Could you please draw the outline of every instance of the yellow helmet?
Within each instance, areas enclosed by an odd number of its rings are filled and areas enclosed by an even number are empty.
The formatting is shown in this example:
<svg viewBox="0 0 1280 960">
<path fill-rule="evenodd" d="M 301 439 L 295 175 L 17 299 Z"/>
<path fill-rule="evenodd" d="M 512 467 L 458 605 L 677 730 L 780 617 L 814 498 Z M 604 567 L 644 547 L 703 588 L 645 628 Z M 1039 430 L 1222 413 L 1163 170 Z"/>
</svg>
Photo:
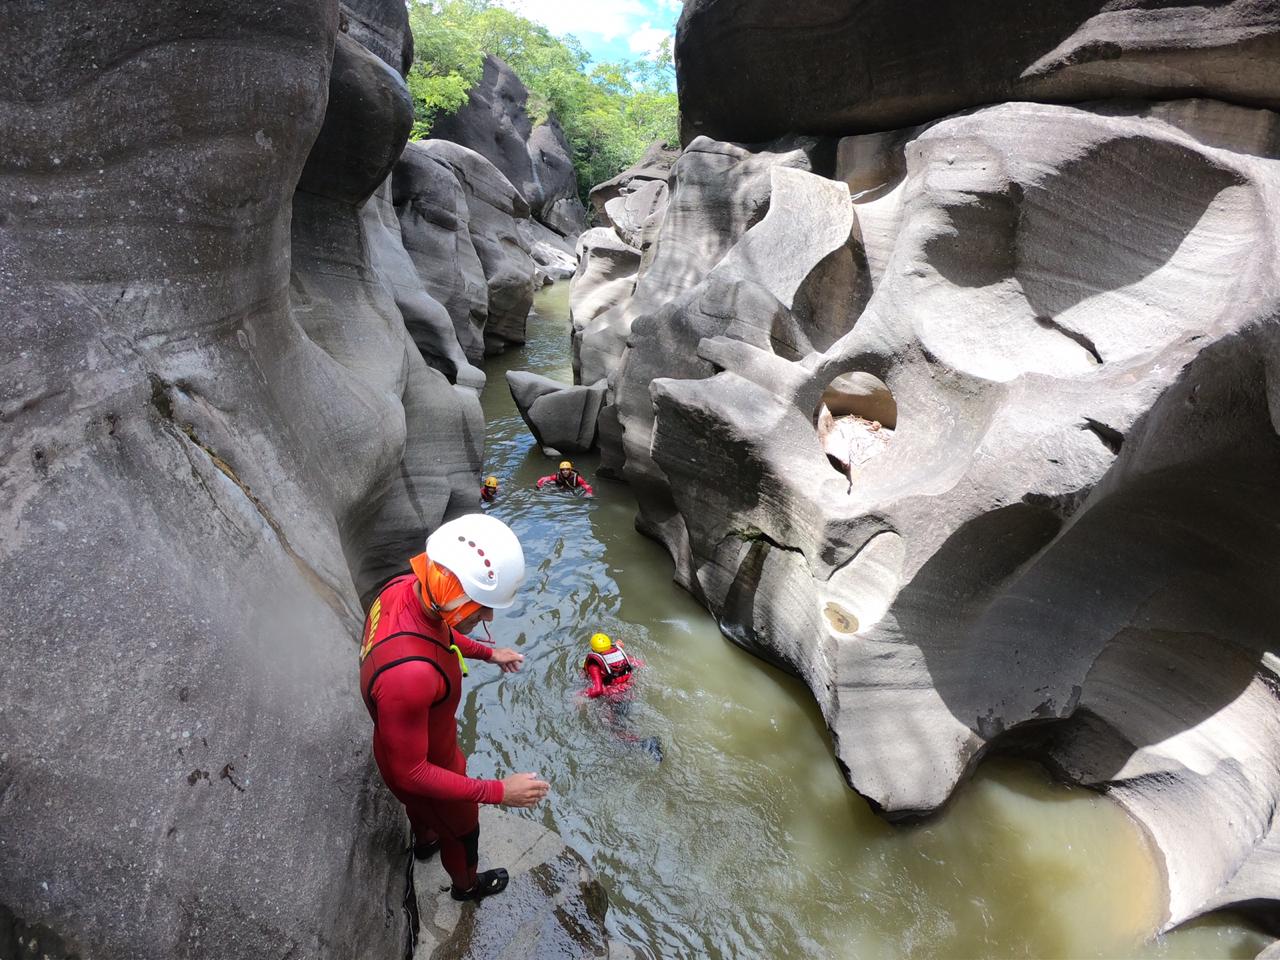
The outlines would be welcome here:
<svg viewBox="0 0 1280 960">
<path fill-rule="evenodd" d="M 559 470 L 573 470 L 573 465 L 571 461 L 566 460 L 559 462 Z"/>
<path fill-rule="evenodd" d="M 485 479 L 484 484 L 485 488 L 497 489 L 499 485 L 498 480 L 496 476 L 490 476 Z"/>
<path fill-rule="evenodd" d="M 606 653 L 613 645 L 609 636 L 603 633 L 596 633 L 591 638 L 590 642 L 592 650 L 597 653 Z"/>
</svg>

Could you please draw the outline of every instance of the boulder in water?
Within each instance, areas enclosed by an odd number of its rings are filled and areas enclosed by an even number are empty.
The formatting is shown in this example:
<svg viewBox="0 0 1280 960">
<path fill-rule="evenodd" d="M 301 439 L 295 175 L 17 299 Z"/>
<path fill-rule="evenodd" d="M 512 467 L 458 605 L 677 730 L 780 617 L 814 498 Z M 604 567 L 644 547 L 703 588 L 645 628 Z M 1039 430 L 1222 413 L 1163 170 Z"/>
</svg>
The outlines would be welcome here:
<svg viewBox="0 0 1280 960">
<path fill-rule="evenodd" d="M 570 386 L 532 373 L 521 371 L 508 371 L 506 375 L 511 394 L 521 414 L 540 446 L 564 453 L 586 453 L 595 445 L 597 419 L 604 401 L 605 385 L 600 382 L 589 386 Z"/>
</svg>

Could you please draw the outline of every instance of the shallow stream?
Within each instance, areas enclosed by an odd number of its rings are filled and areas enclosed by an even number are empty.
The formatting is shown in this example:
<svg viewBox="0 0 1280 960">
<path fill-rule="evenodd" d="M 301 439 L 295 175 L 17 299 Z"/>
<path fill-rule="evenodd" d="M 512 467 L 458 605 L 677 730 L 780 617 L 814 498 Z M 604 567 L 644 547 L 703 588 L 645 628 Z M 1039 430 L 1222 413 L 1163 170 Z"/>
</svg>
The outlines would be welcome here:
<svg viewBox="0 0 1280 960">
<path fill-rule="evenodd" d="M 527 814 L 546 824 L 591 861 L 610 894 L 609 931 L 643 957 L 737 958 L 1060 957 L 1252 957 L 1270 940 L 1227 917 L 1212 918 L 1153 941 L 1164 897 L 1159 869 L 1141 830 L 1113 803 L 1085 790 L 1054 786 L 1035 766 L 990 760 L 939 817 L 916 827 L 893 827 L 880 820 L 842 780 L 820 715 L 805 686 L 723 640 L 709 614 L 671 582 L 671 564 L 663 549 L 634 532 L 635 505 L 624 485 L 596 479 L 594 457 L 573 458 L 597 489 L 594 500 L 532 485 L 556 465 L 540 453 L 514 406 L 503 373 L 523 368 L 569 382 L 567 283 L 539 293 L 526 347 L 490 361 L 483 403 L 488 422 L 487 469 L 503 482 L 495 513 L 518 530 L 531 572 L 517 605 L 494 621 L 494 638 L 527 654 L 523 672 L 499 679 L 495 671 L 475 670 L 463 702 L 462 733 L 473 776 L 536 770 L 552 783 L 550 800 Z M 599 629 L 623 640 L 629 653 L 645 660 L 630 708 L 583 700 L 581 664 L 589 636 Z M 651 736 L 662 742 L 661 762 L 638 741 Z"/>
</svg>

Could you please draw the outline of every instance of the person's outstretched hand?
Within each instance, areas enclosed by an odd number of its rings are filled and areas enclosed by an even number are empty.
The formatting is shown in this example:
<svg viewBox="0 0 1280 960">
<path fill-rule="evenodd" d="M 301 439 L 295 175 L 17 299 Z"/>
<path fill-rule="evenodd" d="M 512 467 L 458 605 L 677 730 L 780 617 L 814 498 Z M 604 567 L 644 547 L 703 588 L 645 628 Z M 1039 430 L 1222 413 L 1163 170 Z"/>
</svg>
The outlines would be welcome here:
<svg viewBox="0 0 1280 960">
<path fill-rule="evenodd" d="M 502 782 L 504 790 L 501 805 L 516 807 L 532 807 L 549 793 L 549 784 L 541 780 L 533 773 L 518 773 L 507 776 Z"/>
<path fill-rule="evenodd" d="M 499 666 L 504 673 L 518 672 L 524 660 L 524 655 L 510 648 L 497 648 L 492 651 L 490 661 Z"/>
</svg>

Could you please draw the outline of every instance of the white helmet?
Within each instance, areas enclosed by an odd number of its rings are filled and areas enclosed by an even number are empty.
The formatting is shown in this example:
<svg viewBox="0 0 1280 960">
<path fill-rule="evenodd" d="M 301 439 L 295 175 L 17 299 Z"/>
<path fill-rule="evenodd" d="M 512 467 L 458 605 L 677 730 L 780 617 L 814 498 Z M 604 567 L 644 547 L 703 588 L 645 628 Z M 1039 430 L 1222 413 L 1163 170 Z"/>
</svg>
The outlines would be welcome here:
<svg viewBox="0 0 1280 960">
<path fill-rule="evenodd" d="M 482 514 L 469 514 L 442 525 L 427 538 L 425 550 L 430 560 L 447 569 L 457 577 L 469 599 L 490 608 L 503 609 L 513 605 L 516 591 L 525 579 L 525 564 L 523 552 L 517 536 L 506 524 L 494 517 Z"/>
</svg>

